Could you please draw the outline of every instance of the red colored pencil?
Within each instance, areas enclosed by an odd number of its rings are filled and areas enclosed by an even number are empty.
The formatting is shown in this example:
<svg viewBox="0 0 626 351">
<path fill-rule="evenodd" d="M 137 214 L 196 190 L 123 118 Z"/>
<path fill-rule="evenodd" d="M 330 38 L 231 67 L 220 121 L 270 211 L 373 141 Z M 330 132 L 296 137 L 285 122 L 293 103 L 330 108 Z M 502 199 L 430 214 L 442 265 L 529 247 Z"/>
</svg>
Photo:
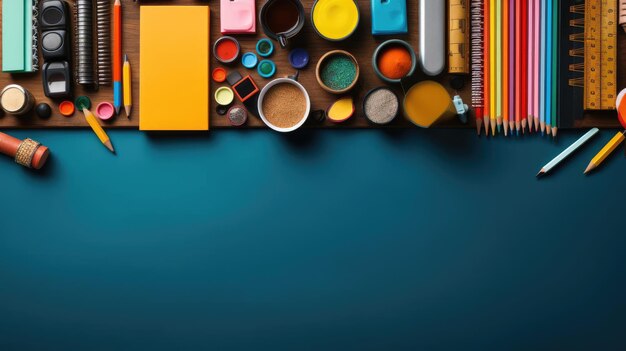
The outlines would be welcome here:
<svg viewBox="0 0 626 351">
<path fill-rule="evenodd" d="M 122 8 L 120 0 L 115 0 L 113 10 L 113 65 L 114 105 L 116 114 L 119 114 L 122 104 L 122 12 Z"/>
<path fill-rule="evenodd" d="M 521 1 L 521 13 L 520 17 L 521 21 L 521 56 L 520 60 L 521 68 L 521 80 L 520 84 L 521 96 L 521 124 L 522 132 L 525 133 L 526 131 L 528 115 L 528 56 L 526 52 L 528 49 L 528 1 Z"/>
</svg>

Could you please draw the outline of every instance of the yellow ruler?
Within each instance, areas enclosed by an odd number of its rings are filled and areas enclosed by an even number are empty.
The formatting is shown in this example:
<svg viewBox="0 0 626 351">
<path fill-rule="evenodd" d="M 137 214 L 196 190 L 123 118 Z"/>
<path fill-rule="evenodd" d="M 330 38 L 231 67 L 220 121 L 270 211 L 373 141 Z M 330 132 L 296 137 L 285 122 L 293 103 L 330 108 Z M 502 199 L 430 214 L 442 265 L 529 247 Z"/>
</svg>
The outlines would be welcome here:
<svg viewBox="0 0 626 351">
<path fill-rule="evenodd" d="M 449 34 L 448 41 L 449 73 L 456 74 L 470 74 L 470 37 L 470 28 L 469 23 L 470 19 L 469 0 L 450 0 L 448 6 L 449 16 Z"/>
<path fill-rule="evenodd" d="M 617 91 L 617 80 L 616 76 L 617 70 L 617 0 L 585 0 L 585 22 L 584 69 L 585 82 L 584 86 L 585 110 L 614 110 Z"/>
</svg>

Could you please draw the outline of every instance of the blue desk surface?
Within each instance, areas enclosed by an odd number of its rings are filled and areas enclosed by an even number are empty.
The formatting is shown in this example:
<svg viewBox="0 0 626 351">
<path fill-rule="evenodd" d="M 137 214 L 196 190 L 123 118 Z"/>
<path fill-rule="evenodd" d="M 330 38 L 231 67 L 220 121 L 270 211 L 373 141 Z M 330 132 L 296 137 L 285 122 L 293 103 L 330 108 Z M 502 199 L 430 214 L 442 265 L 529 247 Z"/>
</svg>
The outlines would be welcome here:
<svg viewBox="0 0 626 351">
<path fill-rule="evenodd" d="M 551 176 L 537 181 L 537 170 L 583 132 L 563 133 L 557 143 L 535 137 L 516 140 L 479 139 L 470 131 L 419 131 L 403 132 L 355 131 L 318 131 L 288 138 L 264 131 L 214 131 L 208 136 L 151 137 L 134 131 L 114 131 L 109 134 L 120 154 L 112 156 L 89 131 L 10 131 L 14 136 L 35 138 L 50 147 L 54 155 L 43 173 L 33 173 L 15 165 L 6 157 L 0 157 L 1 198 L 0 223 L 0 350 L 564 350 L 626 350 L 626 237 L 624 233 L 624 186 L 626 162 L 622 148 L 594 176 L 581 175 L 590 158 L 615 134 L 606 130 Z"/>
</svg>

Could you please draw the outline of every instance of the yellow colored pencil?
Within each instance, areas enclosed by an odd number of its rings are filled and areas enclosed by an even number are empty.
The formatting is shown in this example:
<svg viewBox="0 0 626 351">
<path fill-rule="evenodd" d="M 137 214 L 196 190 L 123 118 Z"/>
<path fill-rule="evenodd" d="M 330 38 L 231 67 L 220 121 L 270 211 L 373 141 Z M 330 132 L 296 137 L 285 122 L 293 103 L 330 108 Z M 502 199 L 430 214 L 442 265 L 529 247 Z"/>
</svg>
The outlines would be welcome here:
<svg viewBox="0 0 626 351">
<path fill-rule="evenodd" d="M 502 54 L 502 1 L 496 1 L 496 52 L 496 104 L 497 126 L 498 132 L 500 132 L 502 123 Z"/>
<path fill-rule="evenodd" d="M 591 161 L 583 174 L 587 174 L 595 169 L 601 165 L 606 159 L 626 138 L 626 131 L 622 132 L 618 132 L 603 148 Z"/>
<path fill-rule="evenodd" d="M 490 4 L 490 19 L 489 23 L 490 29 L 489 33 L 490 37 L 489 39 L 490 67 L 490 120 L 492 135 L 495 135 L 497 110 L 496 109 L 496 82 L 497 78 L 496 71 L 496 46 L 499 46 L 496 40 L 496 4 L 500 1 L 492 1 Z"/>
<path fill-rule="evenodd" d="M 92 129 L 104 146 L 108 148 L 111 152 L 115 153 L 113 146 L 108 136 L 96 119 L 96 118 L 89 110 L 84 108 L 83 112 L 88 123 Z"/>
<path fill-rule="evenodd" d="M 130 117 L 132 106 L 132 88 L 131 81 L 132 83 L 131 72 L 131 67 L 127 55 L 124 55 L 123 74 L 123 96 L 125 111 L 129 119 Z"/>
</svg>

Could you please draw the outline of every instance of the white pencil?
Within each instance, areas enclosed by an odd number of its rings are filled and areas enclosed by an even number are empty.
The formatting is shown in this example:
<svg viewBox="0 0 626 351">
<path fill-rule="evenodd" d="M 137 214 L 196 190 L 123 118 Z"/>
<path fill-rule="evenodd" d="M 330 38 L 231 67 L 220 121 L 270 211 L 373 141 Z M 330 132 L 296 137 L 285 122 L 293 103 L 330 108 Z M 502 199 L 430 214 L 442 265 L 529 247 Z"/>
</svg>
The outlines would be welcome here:
<svg viewBox="0 0 626 351">
<path fill-rule="evenodd" d="M 544 175 L 551 171 L 555 167 L 568 157 L 579 148 L 599 132 L 599 128 L 593 128 L 584 135 L 555 158 L 543 167 L 537 175 L 537 177 Z"/>
</svg>

